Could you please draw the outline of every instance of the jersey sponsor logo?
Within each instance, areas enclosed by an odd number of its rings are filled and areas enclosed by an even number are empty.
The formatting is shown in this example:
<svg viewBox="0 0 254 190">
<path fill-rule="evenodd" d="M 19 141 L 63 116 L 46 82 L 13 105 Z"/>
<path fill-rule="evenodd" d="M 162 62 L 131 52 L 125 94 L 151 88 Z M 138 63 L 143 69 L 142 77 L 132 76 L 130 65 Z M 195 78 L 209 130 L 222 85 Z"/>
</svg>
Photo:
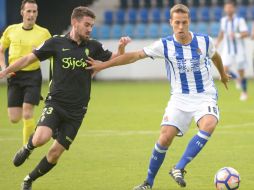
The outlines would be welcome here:
<svg viewBox="0 0 254 190">
<path fill-rule="evenodd" d="M 198 55 L 202 55 L 202 52 L 200 48 L 196 48 L 198 49 L 196 50 Z"/>
<path fill-rule="evenodd" d="M 66 48 L 62 48 L 62 51 L 67 51 L 71 49 Z"/>
<path fill-rule="evenodd" d="M 68 58 L 63 58 L 62 61 L 64 64 L 61 66 L 65 69 L 70 69 L 74 70 L 77 66 L 78 68 L 82 67 L 80 68 L 85 68 L 87 67 L 87 63 L 86 63 L 84 58 L 82 58 L 78 60 L 76 58 L 70 57 L 66 57 Z"/>
<path fill-rule="evenodd" d="M 180 73 L 193 72 L 201 71 L 200 70 L 200 60 L 196 58 L 188 60 L 186 59 L 178 59 L 177 61 L 177 65 Z"/>
</svg>

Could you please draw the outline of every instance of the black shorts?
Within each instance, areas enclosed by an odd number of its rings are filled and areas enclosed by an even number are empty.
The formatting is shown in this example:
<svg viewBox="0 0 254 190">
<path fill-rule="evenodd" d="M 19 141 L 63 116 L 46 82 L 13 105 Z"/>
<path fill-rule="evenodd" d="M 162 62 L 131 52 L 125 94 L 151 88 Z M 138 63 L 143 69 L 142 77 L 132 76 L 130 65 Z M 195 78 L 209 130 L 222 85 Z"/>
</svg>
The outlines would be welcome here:
<svg viewBox="0 0 254 190">
<path fill-rule="evenodd" d="M 79 112 L 80 116 L 78 117 L 71 117 L 69 111 L 58 105 L 51 103 L 47 102 L 45 107 L 44 108 L 41 116 L 39 120 L 38 121 L 37 126 L 45 126 L 51 128 L 53 132 L 53 136 L 52 137 L 58 141 L 61 145 L 65 147 L 66 150 L 68 150 L 70 145 L 74 140 L 82 123 L 86 110 L 84 110 L 81 112 Z"/>
<path fill-rule="evenodd" d="M 16 72 L 14 76 L 8 78 L 8 107 L 22 107 L 23 103 L 28 103 L 33 105 L 37 105 L 39 104 L 41 91 L 42 77 L 41 71 L 39 68 L 38 70 L 32 71 L 20 71 Z"/>
</svg>

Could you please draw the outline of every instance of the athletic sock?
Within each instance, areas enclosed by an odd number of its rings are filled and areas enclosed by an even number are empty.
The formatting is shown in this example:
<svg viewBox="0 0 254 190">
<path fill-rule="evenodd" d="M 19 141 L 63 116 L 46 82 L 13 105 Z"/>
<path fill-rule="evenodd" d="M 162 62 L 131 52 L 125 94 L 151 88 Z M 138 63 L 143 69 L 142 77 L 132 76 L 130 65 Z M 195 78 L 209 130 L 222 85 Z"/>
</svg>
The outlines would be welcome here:
<svg viewBox="0 0 254 190">
<path fill-rule="evenodd" d="M 31 151 L 35 148 L 37 148 L 33 145 L 32 141 L 33 137 L 34 134 L 32 134 L 29 138 L 28 142 L 26 146 L 27 149 Z"/>
<path fill-rule="evenodd" d="M 229 74 L 232 78 L 233 79 L 237 79 L 237 76 L 234 72 L 230 71 L 229 70 Z"/>
<path fill-rule="evenodd" d="M 28 142 L 30 135 L 34 132 L 35 128 L 35 123 L 34 118 L 30 118 L 32 119 L 23 119 L 23 145 L 26 145 Z"/>
<path fill-rule="evenodd" d="M 182 157 L 178 163 L 176 164 L 175 168 L 180 169 L 184 169 L 187 164 L 196 157 L 196 156 L 201 150 L 204 147 L 210 136 L 211 135 L 207 132 L 200 130 L 191 140 L 188 145 Z"/>
<path fill-rule="evenodd" d="M 160 143 L 156 143 L 154 148 L 152 154 L 150 161 L 148 172 L 147 181 L 152 187 L 153 185 L 154 179 L 159 169 L 163 162 L 168 148 L 162 146 L 158 144 Z"/>
<path fill-rule="evenodd" d="M 243 92 L 247 92 L 247 79 L 245 78 L 244 77 L 241 81 L 241 85 Z"/>
<path fill-rule="evenodd" d="M 33 181 L 34 181 L 38 178 L 44 175 L 50 171 L 56 164 L 53 164 L 49 163 L 46 157 L 47 156 L 45 156 L 36 167 L 29 175 L 29 178 Z"/>
</svg>

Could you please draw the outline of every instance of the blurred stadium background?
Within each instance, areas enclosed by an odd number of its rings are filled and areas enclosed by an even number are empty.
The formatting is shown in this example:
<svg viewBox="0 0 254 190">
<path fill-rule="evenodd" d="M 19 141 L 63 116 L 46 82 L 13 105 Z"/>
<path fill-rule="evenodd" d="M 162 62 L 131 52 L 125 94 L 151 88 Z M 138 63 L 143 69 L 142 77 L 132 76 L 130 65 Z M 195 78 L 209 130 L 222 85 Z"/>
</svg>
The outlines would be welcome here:
<svg viewBox="0 0 254 190">
<path fill-rule="evenodd" d="M 133 0 L 112 0 L 108 1 L 102 0 L 77 0 L 73 1 L 67 0 L 56 0 L 52 1 L 46 0 L 37 0 L 39 8 L 38 24 L 48 28 L 52 35 L 65 33 L 69 31 L 70 25 L 70 15 L 74 7 L 81 5 L 88 6 L 96 12 L 97 17 L 95 26 L 92 33 L 92 37 L 102 42 L 106 48 L 115 51 L 117 47 L 118 39 L 122 36 L 130 36 L 134 41 L 127 47 L 127 51 L 141 49 L 160 37 L 164 37 L 172 33 L 172 30 L 168 23 L 170 16 L 170 9 L 174 4 L 181 3 L 188 5 L 190 9 L 191 18 L 192 22 L 190 28 L 191 31 L 208 34 L 216 39 L 220 26 L 219 22 L 223 14 L 223 8 L 224 0 Z M 116 79 L 130 79 L 134 80 L 139 79 L 143 80 L 148 79 L 165 79 L 166 75 L 164 67 L 164 60 L 158 60 L 154 61 L 150 59 L 146 59 L 132 65 L 109 69 L 102 72 L 97 75 L 97 79 L 109 80 Z M 3 31 L 10 24 L 21 22 L 20 9 L 20 0 L 14 0 L 10 1 L 4 0 L 0 0 L 0 31 Z M 237 6 L 237 14 L 246 19 L 251 34 L 252 24 L 254 18 L 254 0 L 236 0 Z M 247 77 L 253 77 L 253 43 L 249 37 L 246 41 L 248 66 L 247 73 Z M 43 75 L 44 79 L 48 79 L 48 64 L 42 64 Z M 215 71 L 213 76 L 217 77 L 218 73 Z"/>
<path fill-rule="evenodd" d="M 140 183 L 145 177 L 150 154 L 159 133 L 159 126 L 164 109 L 169 98 L 169 84 L 163 80 L 157 81 L 150 81 L 154 79 L 167 79 L 163 60 L 156 60 L 146 59 L 135 64 L 106 70 L 98 74 L 97 79 L 101 79 L 93 83 L 90 105 L 86 118 L 72 147 L 61 159 L 59 165 L 55 170 L 39 180 L 33 187 L 38 190 L 74 190 L 81 189 L 92 190 L 96 189 L 109 190 L 130 190 L 134 186 Z M 133 38 L 133 42 L 127 46 L 127 51 L 139 49 L 149 44 L 161 36 L 166 36 L 172 32 L 167 22 L 169 15 L 169 10 L 174 4 L 182 2 L 190 7 L 192 20 L 191 31 L 209 33 L 212 37 L 216 37 L 219 29 L 219 20 L 223 14 L 223 0 L 122 0 L 37 0 L 39 8 L 38 24 L 48 28 L 52 35 L 65 33 L 69 30 L 70 16 L 73 8 L 80 5 L 89 6 L 96 12 L 97 18 L 95 27 L 92 36 L 100 41 L 111 50 L 116 50 L 119 36 L 128 35 Z M 209 190 L 214 189 L 213 178 L 216 171 L 220 168 L 226 166 L 233 166 L 240 172 L 242 180 L 240 189 L 254 190 L 253 159 L 254 161 L 253 147 L 254 125 L 253 121 L 254 83 L 252 79 L 249 83 L 249 99 L 245 102 L 239 101 L 239 91 L 235 89 L 233 81 L 229 85 L 229 91 L 225 90 L 222 84 L 216 81 L 220 96 L 219 101 L 221 112 L 221 120 L 213 137 L 207 146 L 195 161 L 187 167 L 188 173 L 186 177 L 188 184 L 187 190 Z M 11 159 L 16 151 L 21 145 L 22 124 L 11 124 L 8 119 L 6 108 L 7 107 L 6 86 L 3 82 L 0 86 L 0 177 L 0 189 L 19 189 L 20 184 L 24 177 L 45 153 L 49 147 L 50 143 L 40 149 L 36 150 L 27 162 L 20 168 L 13 167 Z M 180 157 L 191 137 L 197 132 L 195 124 L 193 123 L 188 134 L 181 139 L 177 138 L 169 152 L 156 180 L 154 190 L 181 189 L 168 177 L 168 170 Z M 8 25 L 21 22 L 20 9 L 20 0 L 0 0 L 0 34 Z M 246 18 L 250 32 L 254 18 L 254 0 L 237 0 L 238 14 Z M 249 66 L 246 73 L 249 78 L 253 77 L 252 55 L 253 41 L 246 39 Z M 43 76 L 45 81 L 48 77 L 48 64 L 42 63 Z M 35 113 L 36 119 L 40 116 L 43 105 L 41 102 Z M 48 91 L 48 85 L 46 81 L 43 86 L 42 95 L 46 95 Z M 134 81 L 100 81 L 113 79 L 131 79 Z M 137 79 L 141 80 L 150 79 L 146 83 Z M 214 71 L 215 76 L 219 75 Z"/>
</svg>

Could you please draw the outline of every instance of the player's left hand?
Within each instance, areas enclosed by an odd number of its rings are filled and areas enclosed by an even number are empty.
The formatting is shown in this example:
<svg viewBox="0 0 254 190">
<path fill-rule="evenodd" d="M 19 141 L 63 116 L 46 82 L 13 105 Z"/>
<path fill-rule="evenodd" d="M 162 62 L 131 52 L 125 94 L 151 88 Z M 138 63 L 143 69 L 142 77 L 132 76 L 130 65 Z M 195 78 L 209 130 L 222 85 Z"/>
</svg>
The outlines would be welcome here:
<svg viewBox="0 0 254 190">
<path fill-rule="evenodd" d="M 227 84 L 230 80 L 231 76 L 225 73 L 225 74 L 222 75 L 220 81 L 221 79 L 221 81 L 224 85 L 227 90 L 228 88 Z"/>
<path fill-rule="evenodd" d="M 124 48 L 127 44 L 131 42 L 131 38 L 127 36 L 125 37 L 121 37 L 119 41 L 119 48 Z"/>
<path fill-rule="evenodd" d="M 92 78 L 100 71 L 104 69 L 103 65 L 101 61 L 95 60 L 90 57 L 87 58 L 89 59 L 85 61 L 91 65 L 85 68 L 88 70 L 92 70 Z"/>
</svg>

